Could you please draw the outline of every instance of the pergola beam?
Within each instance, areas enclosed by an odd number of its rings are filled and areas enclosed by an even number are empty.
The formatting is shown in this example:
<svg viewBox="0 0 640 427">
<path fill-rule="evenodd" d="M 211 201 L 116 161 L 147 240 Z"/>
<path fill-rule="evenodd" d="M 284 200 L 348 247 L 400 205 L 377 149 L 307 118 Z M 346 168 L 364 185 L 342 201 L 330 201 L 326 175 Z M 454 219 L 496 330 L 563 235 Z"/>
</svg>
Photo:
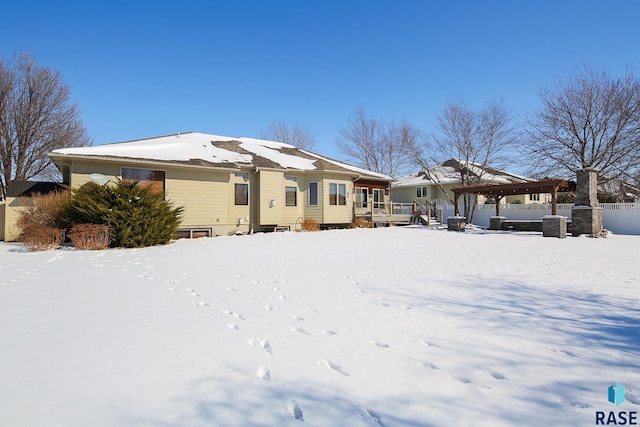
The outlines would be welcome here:
<svg viewBox="0 0 640 427">
<path fill-rule="evenodd" d="M 458 206 L 459 197 L 464 194 L 472 194 L 490 196 L 496 197 L 496 215 L 499 216 L 499 203 L 502 198 L 509 195 L 551 193 L 552 199 L 552 215 L 557 215 L 557 193 L 564 191 L 574 191 L 576 187 L 574 182 L 558 179 L 552 179 L 549 178 L 537 181 L 529 181 L 521 183 L 503 184 L 493 184 L 453 188 L 454 198 L 455 204 L 454 208 L 456 217 L 459 213 Z"/>
</svg>

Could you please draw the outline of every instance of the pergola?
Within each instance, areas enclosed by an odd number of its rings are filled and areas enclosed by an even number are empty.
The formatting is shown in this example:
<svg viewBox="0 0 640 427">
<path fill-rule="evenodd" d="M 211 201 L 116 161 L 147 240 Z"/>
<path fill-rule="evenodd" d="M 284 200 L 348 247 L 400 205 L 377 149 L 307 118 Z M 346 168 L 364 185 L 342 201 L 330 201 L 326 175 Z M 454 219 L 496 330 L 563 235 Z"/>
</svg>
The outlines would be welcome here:
<svg viewBox="0 0 640 427">
<path fill-rule="evenodd" d="M 511 195 L 547 193 L 551 193 L 552 197 L 551 203 L 552 215 L 557 215 L 557 193 L 575 190 L 576 186 L 574 182 L 558 179 L 546 178 L 538 181 L 529 181 L 521 183 L 503 184 L 493 184 L 453 188 L 455 216 L 459 215 L 458 203 L 459 197 L 463 194 L 472 194 L 489 196 L 493 196 L 496 201 L 496 216 L 499 216 L 500 201 L 503 197 Z"/>
</svg>

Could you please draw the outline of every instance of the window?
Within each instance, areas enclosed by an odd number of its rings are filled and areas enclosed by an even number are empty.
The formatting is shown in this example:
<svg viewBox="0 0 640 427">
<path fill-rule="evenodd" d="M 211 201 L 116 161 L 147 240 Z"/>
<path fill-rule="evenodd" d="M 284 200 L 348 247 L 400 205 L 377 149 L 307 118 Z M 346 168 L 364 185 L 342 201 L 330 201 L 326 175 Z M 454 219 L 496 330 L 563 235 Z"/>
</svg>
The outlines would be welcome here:
<svg viewBox="0 0 640 427">
<path fill-rule="evenodd" d="M 385 207 L 384 204 L 384 190 L 380 189 L 374 189 L 373 192 L 374 208 L 377 209 L 382 209 Z"/>
<path fill-rule="evenodd" d="M 533 201 L 540 201 L 540 194 L 530 194 L 530 200 Z"/>
<path fill-rule="evenodd" d="M 165 171 L 131 168 L 122 168 L 122 178 L 123 182 L 138 182 L 142 186 L 150 187 L 153 192 L 164 192 L 165 188 Z"/>
<path fill-rule="evenodd" d="M 285 185 L 285 206 L 297 206 L 297 185 Z M 285 176 L 285 181 L 289 181 L 286 183 L 297 183 L 297 177 L 293 176 Z"/>
<path fill-rule="evenodd" d="M 311 206 L 317 206 L 318 204 L 318 183 L 316 182 L 310 182 L 308 188 L 308 205 Z"/>
<path fill-rule="evenodd" d="M 234 184 L 235 194 L 235 205 L 248 205 L 248 184 L 240 183 L 236 183 Z"/>
<path fill-rule="evenodd" d="M 329 183 L 329 205 L 346 205 L 346 184 Z"/>
<path fill-rule="evenodd" d="M 285 192 L 286 206 L 297 206 L 297 187 L 293 186 L 286 186 L 285 188 Z"/>
<path fill-rule="evenodd" d="M 363 208 L 367 208 L 368 206 L 368 188 L 362 187 L 360 187 L 356 189 L 356 195 L 357 207 Z"/>
<path fill-rule="evenodd" d="M 428 197 L 427 188 L 426 186 L 422 187 L 416 187 L 416 197 L 419 198 L 426 198 Z"/>
</svg>

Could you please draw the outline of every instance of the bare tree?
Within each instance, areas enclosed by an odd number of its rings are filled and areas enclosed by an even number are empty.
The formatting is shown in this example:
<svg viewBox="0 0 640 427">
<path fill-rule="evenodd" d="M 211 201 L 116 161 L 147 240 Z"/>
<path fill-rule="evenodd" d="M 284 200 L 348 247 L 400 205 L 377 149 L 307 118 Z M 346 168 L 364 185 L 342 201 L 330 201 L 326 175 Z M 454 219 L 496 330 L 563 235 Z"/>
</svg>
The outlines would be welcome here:
<svg viewBox="0 0 640 427">
<path fill-rule="evenodd" d="M 463 101 L 449 103 L 437 120 L 437 132 L 433 134 L 431 139 L 420 145 L 413 146 L 412 151 L 415 159 L 429 179 L 434 182 L 446 195 L 445 182 L 453 178 L 460 181 L 461 186 L 477 185 L 489 171 L 502 166 L 508 158 L 508 149 L 516 143 L 516 136 L 513 118 L 502 102 L 489 103 L 485 108 L 478 111 L 471 110 Z M 466 194 L 463 198 L 464 214 L 471 222 L 475 211 L 475 196 Z"/>
<path fill-rule="evenodd" d="M 339 150 L 347 159 L 359 166 L 372 171 L 392 176 L 407 172 L 408 168 L 414 163 L 409 148 L 415 145 L 420 136 L 420 131 L 405 121 L 399 123 L 393 122 L 386 122 L 367 117 L 362 109 L 357 109 L 345 128 L 339 130 L 342 137 L 337 143 Z"/>
<path fill-rule="evenodd" d="M 261 133 L 261 138 L 277 141 L 292 145 L 304 150 L 313 150 L 315 145 L 315 138 L 304 125 L 297 124 L 287 125 L 286 123 L 277 121 L 270 122 L 268 130 Z"/>
<path fill-rule="evenodd" d="M 8 183 L 12 180 L 25 180 L 37 177 L 49 177 L 56 172 L 47 154 L 53 150 L 66 147 L 91 145 L 91 141 L 81 120 L 79 111 L 76 105 L 70 103 L 70 89 L 63 82 L 59 72 L 39 66 L 33 56 L 28 53 L 13 56 L 13 61 L 3 61 L 0 57 L 0 197 L 5 198 Z"/>
<path fill-rule="evenodd" d="M 543 106 L 529 119 L 528 137 L 526 148 L 536 168 L 531 170 L 541 176 L 555 174 L 567 177 L 575 177 L 575 170 L 591 167 L 599 169 L 602 176 L 625 179 L 633 177 L 638 171 L 640 164 L 640 81 L 629 71 L 622 77 L 612 77 L 605 71 L 597 71 L 586 64 L 574 71 L 566 82 L 561 82 L 551 89 L 543 89 L 538 92 Z"/>
</svg>

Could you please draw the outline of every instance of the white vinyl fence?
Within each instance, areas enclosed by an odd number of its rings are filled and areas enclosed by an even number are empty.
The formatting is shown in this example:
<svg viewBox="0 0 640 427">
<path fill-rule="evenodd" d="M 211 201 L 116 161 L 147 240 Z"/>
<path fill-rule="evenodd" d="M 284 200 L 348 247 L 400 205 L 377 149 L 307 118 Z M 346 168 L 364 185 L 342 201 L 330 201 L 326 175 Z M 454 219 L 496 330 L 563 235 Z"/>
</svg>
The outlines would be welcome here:
<svg viewBox="0 0 640 427">
<path fill-rule="evenodd" d="M 616 234 L 623 234 L 640 235 L 640 203 L 601 203 L 604 228 Z M 532 220 L 541 219 L 546 215 L 551 215 L 551 204 L 507 204 L 500 206 L 500 215 L 512 220 Z M 477 205 L 474 220 L 474 224 L 485 227 L 489 227 L 489 218 L 495 215 L 495 204 Z M 557 214 L 571 219 L 571 210 L 574 204 L 557 204 Z M 454 208 L 452 204 L 444 204 L 436 206 L 438 210 L 442 209 L 445 222 L 447 217 L 454 215 Z M 462 205 L 459 210 L 462 215 L 463 210 Z"/>
</svg>

